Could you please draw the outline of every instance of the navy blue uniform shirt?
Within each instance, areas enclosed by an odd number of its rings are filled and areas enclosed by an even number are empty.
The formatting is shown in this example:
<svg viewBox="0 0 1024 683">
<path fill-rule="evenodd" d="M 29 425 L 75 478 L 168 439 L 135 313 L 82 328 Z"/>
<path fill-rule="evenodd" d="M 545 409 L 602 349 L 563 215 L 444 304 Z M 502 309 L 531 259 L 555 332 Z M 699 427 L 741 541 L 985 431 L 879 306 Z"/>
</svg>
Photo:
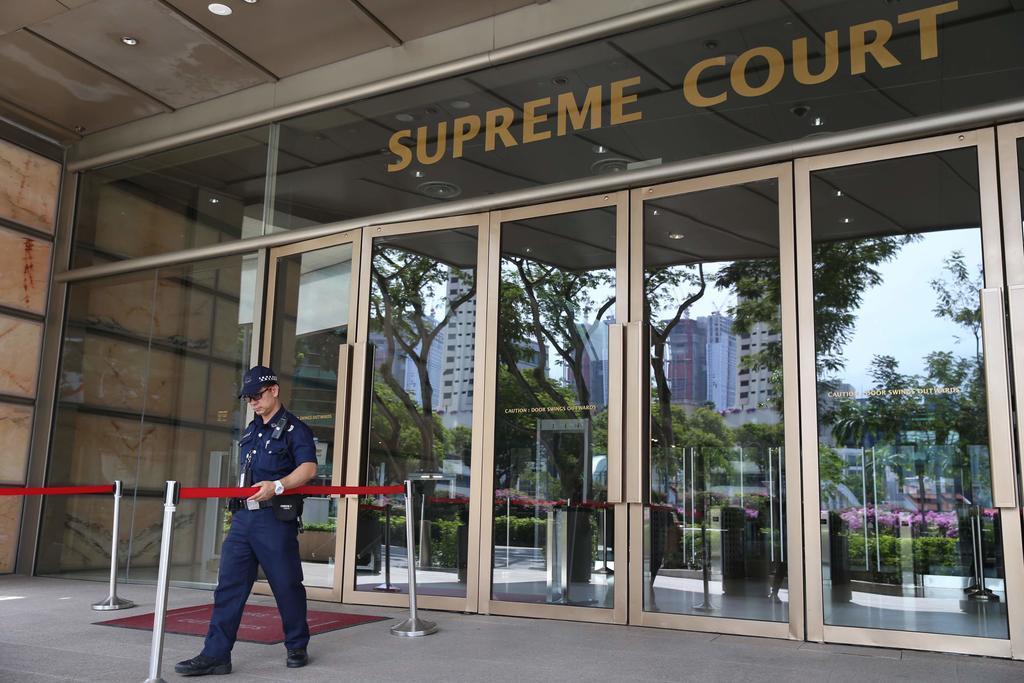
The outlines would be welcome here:
<svg viewBox="0 0 1024 683">
<path fill-rule="evenodd" d="M 258 415 L 249 423 L 240 440 L 239 454 L 240 460 L 240 471 L 244 472 L 248 458 L 252 475 L 246 479 L 249 485 L 262 481 L 274 481 L 290 475 L 300 464 L 307 462 L 317 463 L 316 453 L 313 435 L 309 427 L 282 406 L 274 416 L 265 422 Z M 278 438 L 274 438 L 275 426 L 282 416 L 287 420 Z"/>
</svg>

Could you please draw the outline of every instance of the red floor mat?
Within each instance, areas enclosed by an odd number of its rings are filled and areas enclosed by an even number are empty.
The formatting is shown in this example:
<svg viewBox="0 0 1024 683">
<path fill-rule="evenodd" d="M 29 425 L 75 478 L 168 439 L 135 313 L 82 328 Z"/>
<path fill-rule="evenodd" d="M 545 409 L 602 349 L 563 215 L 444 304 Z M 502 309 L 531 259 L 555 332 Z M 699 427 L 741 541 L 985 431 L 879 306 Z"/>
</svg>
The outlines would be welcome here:
<svg viewBox="0 0 1024 683">
<path fill-rule="evenodd" d="M 238 640 L 258 643 L 271 644 L 283 642 L 284 638 L 282 624 L 276 606 L 246 605 L 238 634 Z M 165 633 L 205 636 L 207 632 L 213 604 L 168 610 L 165 620 Z M 306 613 L 311 635 L 387 619 L 387 617 L 310 610 Z M 147 630 L 153 629 L 154 613 L 140 615 L 95 623 L 102 625 Z"/>
</svg>

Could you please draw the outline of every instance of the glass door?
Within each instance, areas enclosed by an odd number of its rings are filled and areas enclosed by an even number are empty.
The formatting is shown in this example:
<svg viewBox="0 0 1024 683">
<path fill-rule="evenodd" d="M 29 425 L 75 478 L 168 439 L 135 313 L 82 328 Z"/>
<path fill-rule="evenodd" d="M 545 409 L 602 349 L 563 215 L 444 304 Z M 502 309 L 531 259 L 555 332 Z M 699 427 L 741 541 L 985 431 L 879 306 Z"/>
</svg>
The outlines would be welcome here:
<svg viewBox="0 0 1024 683">
<path fill-rule="evenodd" d="M 280 379 L 282 403 L 313 430 L 319 467 L 312 485 L 342 485 L 348 411 L 348 390 L 354 325 L 360 246 L 358 230 L 271 250 L 268 272 L 268 310 L 266 319 L 263 361 L 276 371 Z M 303 514 L 304 532 L 298 536 L 305 584 L 309 598 L 340 601 L 343 536 L 346 509 L 333 497 L 306 497 Z M 269 593 L 269 586 L 262 582 L 257 585 L 257 592 Z"/>
<path fill-rule="evenodd" d="M 632 201 L 632 289 L 629 385 L 632 427 L 627 438 L 631 477 L 627 484 L 631 541 L 630 622 L 642 625 L 793 638 L 803 637 L 802 566 L 800 541 L 795 288 L 791 165 L 780 165 L 635 190 Z"/>
<path fill-rule="evenodd" d="M 1010 627 L 1022 623 L 1019 605 L 1021 549 L 1004 328 L 1003 267 L 993 133 L 985 130 L 802 160 L 796 162 L 797 236 L 800 318 L 804 506 L 809 639 L 1010 657 Z"/>
<path fill-rule="evenodd" d="M 480 574 L 481 611 L 497 614 L 626 623 L 626 516 L 621 494 L 623 327 L 628 315 L 626 292 L 628 260 L 626 192 L 491 213 L 489 314 L 487 327 L 485 454 L 481 508 L 482 564 Z"/>
<path fill-rule="evenodd" d="M 380 496 L 346 500 L 348 515 L 344 602 L 401 606 L 407 605 L 408 565 L 415 561 L 419 602 L 422 607 L 476 612 L 479 546 L 479 463 L 482 457 L 483 392 L 474 389 L 484 362 L 483 327 L 486 311 L 488 234 L 486 213 L 467 216 L 367 228 L 363 236 L 359 339 L 353 360 L 351 453 L 359 455 L 348 460 L 347 482 L 351 485 L 394 485 L 408 478 L 415 480 L 415 548 L 406 547 L 404 497 Z"/>
</svg>

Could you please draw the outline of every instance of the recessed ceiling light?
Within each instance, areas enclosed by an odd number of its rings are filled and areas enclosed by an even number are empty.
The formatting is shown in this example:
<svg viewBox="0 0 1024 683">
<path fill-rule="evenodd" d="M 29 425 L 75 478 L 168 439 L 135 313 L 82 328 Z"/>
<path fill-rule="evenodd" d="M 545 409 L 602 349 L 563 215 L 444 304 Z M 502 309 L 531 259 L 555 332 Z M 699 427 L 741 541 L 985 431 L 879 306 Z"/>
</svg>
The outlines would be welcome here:
<svg viewBox="0 0 1024 683">
<path fill-rule="evenodd" d="M 835 197 L 840 198 L 844 196 L 844 194 L 842 190 L 836 190 L 835 193 Z"/>
<path fill-rule="evenodd" d="M 216 197 L 212 197 L 209 199 L 209 203 L 214 204 L 218 204 L 220 203 L 220 199 Z"/>
<path fill-rule="evenodd" d="M 429 181 L 419 185 L 417 189 L 420 193 L 434 198 L 445 199 L 451 199 L 460 195 L 462 191 L 460 187 L 453 183 L 442 181 Z"/>
<path fill-rule="evenodd" d="M 820 116 L 815 116 L 811 124 L 815 127 L 819 127 L 823 126 L 825 122 L 824 118 Z"/>
<path fill-rule="evenodd" d="M 684 239 L 685 235 L 681 233 L 677 233 L 673 232 L 674 233 L 668 233 L 668 238 L 674 240 L 679 240 Z"/>
<path fill-rule="evenodd" d="M 73 131 L 77 134 L 83 134 L 86 130 L 87 129 L 83 126 L 82 125 L 78 125 L 74 126 Z"/>
<path fill-rule="evenodd" d="M 605 146 L 601 145 L 596 145 L 592 148 L 594 153 L 599 154 L 604 154 L 608 152 L 608 150 Z"/>
<path fill-rule="evenodd" d="M 395 116 L 396 120 L 404 123 L 411 122 L 416 118 L 412 115 L 407 113 L 400 113 Z"/>
<path fill-rule="evenodd" d="M 129 36 L 121 36 L 121 42 L 128 46 L 136 46 L 140 42 L 136 38 Z"/>
<path fill-rule="evenodd" d="M 568 77 L 562 76 L 558 76 L 551 79 L 551 83 L 556 86 L 562 86 L 566 85 L 569 81 Z"/>
<path fill-rule="evenodd" d="M 250 4 L 255 4 L 259 1 L 257 0 L 243 0 L 245 3 Z"/>
<path fill-rule="evenodd" d="M 658 216 L 659 214 L 659 213 L 658 209 L 654 209 L 652 212 L 653 217 L 654 216 Z"/>
<path fill-rule="evenodd" d="M 208 6 L 208 11 L 219 16 L 227 16 L 232 14 L 232 8 L 225 4 L 221 3 L 210 3 Z"/>
<path fill-rule="evenodd" d="M 530 253 L 532 252 L 532 248 L 528 247 L 526 247 L 524 251 L 526 252 L 524 253 Z"/>
<path fill-rule="evenodd" d="M 450 101 L 450 106 L 455 109 L 459 110 L 463 110 L 467 109 L 471 107 L 471 103 L 467 101 L 463 100 L 456 100 L 451 102 Z"/>
<path fill-rule="evenodd" d="M 412 176 L 416 178 L 422 178 L 426 177 L 426 175 L 424 171 L 420 170 L 415 170 L 412 172 Z"/>
<path fill-rule="evenodd" d="M 712 50 L 717 48 L 719 44 L 716 40 L 708 40 L 703 44 L 706 49 Z"/>
<path fill-rule="evenodd" d="M 849 217 L 843 217 L 840 221 L 844 224 L 849 224 L 853 222 L 853 219 Z"/>
</svg>

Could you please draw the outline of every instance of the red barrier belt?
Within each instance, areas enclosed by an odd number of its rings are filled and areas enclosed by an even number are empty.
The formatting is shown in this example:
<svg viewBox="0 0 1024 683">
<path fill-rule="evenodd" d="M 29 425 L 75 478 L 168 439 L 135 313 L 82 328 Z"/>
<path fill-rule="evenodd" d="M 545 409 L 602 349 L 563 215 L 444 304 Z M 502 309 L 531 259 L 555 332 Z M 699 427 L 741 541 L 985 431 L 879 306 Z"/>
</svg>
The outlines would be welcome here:
<svg viewBox="0 0 1024 683">
<path fill-rule="evenodd" d="M 47 487 L 29 488 L 25 487 L 7 488 L 0 488 L 0 496 L 54 495 L 95 494 L 108 494 L 113 493 L 114 485 L 85 486 L 53 487 Z"/>
<path fill-rule="evenodd" d="M 406 488 L 402 485 L 394 485 L 392 486 L 358 487 L 344 486 L 305 486 L 287 490 L 285 494 L 322 495 L 380 495 L 403 494 Z M 183 499 L 216 498 L 247 498 L 255 493 L 254 487 L 235 488 L 225 487 L 217 487 L 213 488 L 182 488 L 179 496 Z"/>
</svg>

